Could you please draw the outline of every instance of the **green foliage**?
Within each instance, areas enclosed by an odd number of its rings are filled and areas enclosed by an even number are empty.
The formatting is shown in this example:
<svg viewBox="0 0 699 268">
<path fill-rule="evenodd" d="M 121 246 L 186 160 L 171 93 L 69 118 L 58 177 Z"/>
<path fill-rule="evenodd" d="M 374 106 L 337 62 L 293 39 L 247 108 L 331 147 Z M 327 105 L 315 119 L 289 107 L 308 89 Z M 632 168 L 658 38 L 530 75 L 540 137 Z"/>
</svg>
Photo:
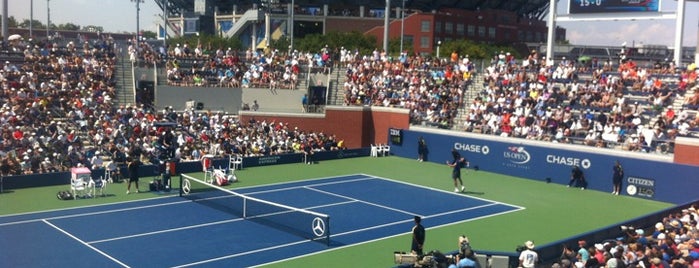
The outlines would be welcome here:
<svg viewBox="0 0 699 268">
<path fill-rule="evenodd" d="M 300 39 L 295 39 L 295 48 L 301 51 L 318 51 L 327 45 L 331 49 L 343 47 L 350 50 L 358 49 L 361 53 L 365 54 L 374 50 L 377 46 L 376 38 L 372 36 L 368 36 L 356 31 L 350 32 L 331 32 L 325 35 L 319 34 L 312 34 Z"/>
<path fill-rule="evenodd" d="M 9 16 L 8 19 L 8 27 L 18 27 L 18 24 L 16 18 L 13 16 Z M 0 15 L 0 27 L 2 24 L 2 15 Z"/>
<path fill-rule="evenodd" d="M 401 51 L 400 46 L 400 37 L 397 38 L 391 39 L 390 38 L 388 46 L 389 48 L 388 50 L 390 55 L 398 56 L 399 55 Z M 403 50 L 408 52 L 408 55 L 412 54 L 413 50 L 412 43 L 408 43 L 408 40 L 404 39 L 403 42 Z"/>
<path fill-rule="evenodd" d="M 521 56 L 513 47 L 504 45 L 496 45 L 481 43 L 477 43 L 470 40 L 454 40 L 442 44 L 441 49 L 443 56 L 448 56 L 455 50 L 460 56 L 469 55 L 469 58 L 476 59 L 490 59 L 494 55 L 502 51 L 509 52 L 518 59 Z"/>
<path fill-rule="evenodd" d="M 290 39 L 288 37 L 284 36 L 276 40 L 272 40 L 270 43 L 270 49 L 277 49 L 281 52 L 286 53 L 291 43 Z"/>
<path fill-rule="evenodd" d="M 76 31 L 80 30 L 80 26 L 72 23 L 63 23 L 65 24 L 61 24 L 57 25 L 57 29 L 60 30 Z"/>
<path fill-rule="evenodd" d="M 44 25 L 41 21 L 37 20 L 32 20 L 32 28 L 35 29 L 46 29 L 46 25 Z M 22 22 L 17 25 L 17 27 L 22 28 L 29 28 L 30 24 L 30 20 L 28 19 L 24 19 Z M 7 24 L 11 25 L 13 24 L 9 23 Z M 13 17 L 8 17 L 11 18 Z"/>
<path fill-rule="evenodd" d="M 142 31 L 141 34 L 144 38 L 149 39 L 153 39 L 157 38 L 157 34 L 155 32 L 146 30 L 147 31 Z"/>
</svg>

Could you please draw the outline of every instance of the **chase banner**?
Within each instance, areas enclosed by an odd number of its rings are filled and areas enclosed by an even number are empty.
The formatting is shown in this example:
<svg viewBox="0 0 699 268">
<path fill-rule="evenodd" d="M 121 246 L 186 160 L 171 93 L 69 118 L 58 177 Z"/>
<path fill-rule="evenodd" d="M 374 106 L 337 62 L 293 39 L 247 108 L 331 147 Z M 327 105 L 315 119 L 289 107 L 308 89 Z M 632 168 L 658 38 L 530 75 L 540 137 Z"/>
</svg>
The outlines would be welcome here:
<svg viewBox="0 0 699 268">
<path fill-rule="evenodd" d="M 696 174 L 699 174 L 699 167 L 677 164 L 667 161 L 653 160 L 643 155 L 610 149 L 600 149 L 584 146 L 553 143 L 456 132 L 452 134 L 445 131 L 415 130 L 402 130 L 403 145 L 391 144 L 391 154 L 412 159 L 417 158 L 417 141 L 421 136 L 425 139 L 428 149 L 426 161 L 442 164 L 452 159 L 451 149 L 455 149 L 470 162 L 470 168 L 491 172 L 564 185 L 570 181 L 572 167 L 577 166 L 582 169 L 587 180 L 589 189 L 609 192 L 612 188 L 613 165 L 616 160 L 620 161 L 625 170 L 624 186 L 627 195 L 652 199 L 679 204 L 694 201 L 699 184 Z M 477 173 L 470 173 L 477 177 Z"/>
</svg>

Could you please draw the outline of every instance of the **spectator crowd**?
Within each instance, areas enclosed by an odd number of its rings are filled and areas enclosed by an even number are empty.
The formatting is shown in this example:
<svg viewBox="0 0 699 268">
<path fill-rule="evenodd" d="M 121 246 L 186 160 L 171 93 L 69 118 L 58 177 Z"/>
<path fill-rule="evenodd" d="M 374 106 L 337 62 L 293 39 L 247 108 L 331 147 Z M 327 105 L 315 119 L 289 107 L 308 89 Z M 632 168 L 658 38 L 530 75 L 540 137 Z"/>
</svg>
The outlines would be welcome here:
<svg viewBox="0 0 699 268">
<path fill-rule="evenodd" d="M 636 228 L 628 226 L 621 226 L 623 236 L 603 241 L 588 242 L 583 240 L 579 241 L 577 247 L 565 247 L 562 252 L 560 260 L 550 267 L 596 267 L 617 268 L 621 267 L 632 268 L 640 267 L 651 268 L 686 268 L 699 267 L 699 231 L 697 207 L 692 205 L 678 212 L 669 214 L 653 226 L 646 228 Z"/>
<path fill-rule="evenodd" d="M 354 54 L 342 48 L 340 59 L 342 66 L 346 66 L 346 76 L 343 85 L 345 105 L 367 105 L 408 108 L 413 123 L 501 136 L 594 146 L 646 152 L 656 151 L 664 153 L 671 152 L 674 138 L 680 135 L 686 136 L 699 130 L 699 117 L 695 116 L 699 95 L 693 94 L 697 87 L 697 71 L 695 67 L 677 69 L 671 64 L 642 67 L 629 58 L 618 63 L 591 61 L 587 63 L 569 60 L 564 57 L 555 65 L 533 51 L 524 59 L 520 60 L 508 53 L 502 51 L 485 64 L 482 69 L 483 89 L 470 101 L 464 97 L 467 90 L 475 91 L 477 87 L 473 85 L 476 68 L 468 56 L 461 57 L 455 51 L 449 58 L 437 59 L 417 55 L 409 56 L 404 53 L 395 59 L 377 51 L 369 55 Z M 681 100 L 682 105 L 676 105 L 675 100 Z"/>
<path fill-rule="evenodd" d="M 154 163 L 166 157 L 195 161 L 204 155 L 224 156 L 228 155 L 257 156 L 309 151 L 336 150 L 343 147 L 343 141 L 332 134 L 302 130 L 282 122 L 271 122 L 252 120 L 243 123 L 236 117 L 225 114 L 205 111 L 175 111 L 170 108 L 158 111 L 144 105 L 119 105 L 115 103 L 116 90 L 115 64 L 119 50 L 118 44 L 106 35 L 91 42 L 86 41 L 79 46 L 70 41 L 64 44 L 23 41 L 12 43 L 5 53 L 5 57 L 20 55 L 14 62 L 6 61 L 1 65 L 0 78 L 2 85 L 0 116 L 2 134 L 0 145 L 0 172 L 3 176 L 67 171 L 70 167 L 83 166 L 100 169 L 108 162 L 124 165 L 127 158 L 139 157 L 143 163 Z M 171 150 L 174 155 L 163 155 Z M 134 49 L 131 43 L 128 50 Z"/>
</svg>

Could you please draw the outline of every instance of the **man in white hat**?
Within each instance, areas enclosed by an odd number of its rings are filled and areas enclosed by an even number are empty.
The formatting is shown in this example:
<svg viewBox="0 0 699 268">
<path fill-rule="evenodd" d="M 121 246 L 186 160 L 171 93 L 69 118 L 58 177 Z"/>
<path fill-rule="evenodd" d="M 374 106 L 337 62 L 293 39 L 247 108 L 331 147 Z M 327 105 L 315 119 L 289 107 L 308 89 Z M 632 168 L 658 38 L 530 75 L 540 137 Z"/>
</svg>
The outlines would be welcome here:
<svg viewBox="0 0 699 268">
<path fill-rule="evenodd" d="M 533 242 L 531 241 L 526 241 L 524 247 L 525 245 L 525 250 L 524 250 L 520 253 L 519 260 L 519 267 L 530 268 L 535 267 L 538 262 L 538 253 L 534 251 L 535 246 Z"/>
</svg>

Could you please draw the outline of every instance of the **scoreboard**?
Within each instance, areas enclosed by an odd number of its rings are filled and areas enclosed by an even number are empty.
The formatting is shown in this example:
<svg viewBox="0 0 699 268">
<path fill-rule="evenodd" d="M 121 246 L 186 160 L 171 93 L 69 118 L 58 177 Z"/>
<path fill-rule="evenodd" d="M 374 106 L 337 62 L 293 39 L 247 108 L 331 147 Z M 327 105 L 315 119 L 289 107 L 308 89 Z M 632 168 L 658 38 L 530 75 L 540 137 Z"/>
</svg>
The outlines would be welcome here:
<svg viewBox="0 0 699 268">
<path fill-rule="evenodd" d="M 660 0 L 569 0 L 569 14 L 579 14 L 602 13 L 638 12 L 660 12 Z"/>
</svg>

